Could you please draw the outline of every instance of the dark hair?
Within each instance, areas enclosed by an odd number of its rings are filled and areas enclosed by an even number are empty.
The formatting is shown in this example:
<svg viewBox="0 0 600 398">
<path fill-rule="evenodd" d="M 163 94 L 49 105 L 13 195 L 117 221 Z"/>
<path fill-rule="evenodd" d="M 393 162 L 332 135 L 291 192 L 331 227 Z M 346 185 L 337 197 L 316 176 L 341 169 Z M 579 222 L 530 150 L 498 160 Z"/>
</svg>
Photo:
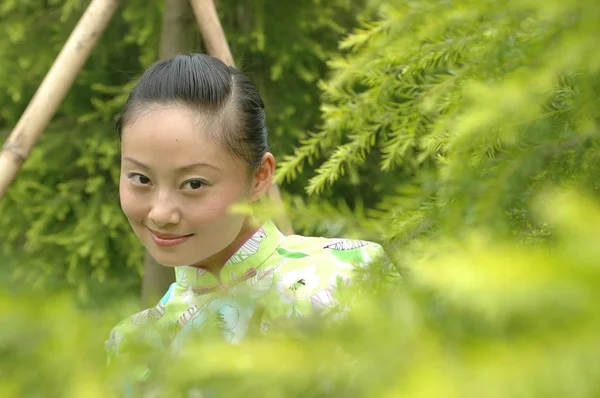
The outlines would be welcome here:
<svg viewBox="0 0 600 398">
<path fill-rule="evenodd" d="M 231 152 L 246 163 L 253 169 L 259 168 L 262 157 L 268 148 L 264 104 L 256 88 L 246 76 L 234 67 L 226 65 L 217 58 L 203 54 L 183 53 L 169 59 L 157 62 L 148 68 L 141 77 L 130 94 L 123 110 L 116 123 L 116 131 L 120 139 L 124 127 L 143 112 L 148 111 L 157 106 L 185 106 L 205 116 L 209 115 L 208 122 L 212 128 L 220 125 L 221 129 L 205 128 L 207 132 L 219 131 L 210 135 Z"/>
</svg>

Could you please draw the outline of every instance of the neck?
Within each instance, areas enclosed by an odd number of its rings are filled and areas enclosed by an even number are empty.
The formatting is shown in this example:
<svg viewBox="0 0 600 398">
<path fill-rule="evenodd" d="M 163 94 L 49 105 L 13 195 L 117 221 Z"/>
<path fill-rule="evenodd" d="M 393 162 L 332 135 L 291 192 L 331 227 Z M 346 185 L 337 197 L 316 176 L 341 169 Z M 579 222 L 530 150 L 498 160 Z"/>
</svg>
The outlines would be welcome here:
<svg viewBox="0 0 600 398">
<path fill-rule="evenodd" d="M 198 263 L 192 265 L 192 266 L 204 269 L 216 276 L 218 276 L 225 263 L 256 231 L 260 226 L 256 219 L 251 216 L 247 216 L 245 219 L 240 232 L 231 244 L 227 246 L 224 250 Z"/>
</svg>

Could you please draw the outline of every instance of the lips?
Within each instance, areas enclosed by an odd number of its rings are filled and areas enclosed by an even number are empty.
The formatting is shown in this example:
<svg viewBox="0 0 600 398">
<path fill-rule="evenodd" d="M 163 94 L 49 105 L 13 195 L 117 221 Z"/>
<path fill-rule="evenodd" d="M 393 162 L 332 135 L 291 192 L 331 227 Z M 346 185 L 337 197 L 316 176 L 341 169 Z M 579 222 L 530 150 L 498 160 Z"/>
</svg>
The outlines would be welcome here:
<svg viewBox="0 0 600 398">
<path fill-rule="evenodd" d="M 151 230 L 150 231 L 151 233 L 161 239 L 177 239 L 190 236 L 193 234 L 183 235 L 179 235 L 168 233 L 163 233 Z"/>
<path fill-rule="evenodd" d="M 148 229 L 153 240 L 157 245 L 162 246 L 175 246 L 183 243 L 194 234 L 183 235 L 179 235 L 170 233 L 166 233 L 155 231 Z"/>
</svg>

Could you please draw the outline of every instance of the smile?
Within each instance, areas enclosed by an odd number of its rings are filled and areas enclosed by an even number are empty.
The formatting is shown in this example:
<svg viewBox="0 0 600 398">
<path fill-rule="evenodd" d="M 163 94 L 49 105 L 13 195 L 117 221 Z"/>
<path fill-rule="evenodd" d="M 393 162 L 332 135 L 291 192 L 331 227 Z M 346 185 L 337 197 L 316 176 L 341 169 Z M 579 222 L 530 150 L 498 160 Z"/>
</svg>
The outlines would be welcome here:
<svg viewBox="0 0 600 398">
<path fill-rule="evenodd" d="M 184 235 L 178 235 L 158 232 L 148 229 L 153 240 L 158 246 L 175 246 L 183 243 L 194 234 Z"/>
</svg>

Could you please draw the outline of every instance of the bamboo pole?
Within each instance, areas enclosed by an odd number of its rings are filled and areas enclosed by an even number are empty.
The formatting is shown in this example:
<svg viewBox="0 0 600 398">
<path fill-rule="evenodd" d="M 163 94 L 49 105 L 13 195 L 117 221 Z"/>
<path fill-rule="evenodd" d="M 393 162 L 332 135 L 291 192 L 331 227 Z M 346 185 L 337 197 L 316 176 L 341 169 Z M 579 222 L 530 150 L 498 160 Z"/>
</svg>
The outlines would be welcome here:
<svg viewBox="0 0 600 398">
<path fill-rule="evenodd" d="M 0 155 L 0 201 L 16 176 L 20 168 L 29 155 L 37 140 L 51 120 L 60 104 L 73 84 L 75 79 L 111 18 L 119 4 L 119 0 L 92 0 L 90 4 L 66 42 L 64 46 L 4 145 Z"/>
<path fill-rule="evenodd" d="M 226 64 L 233 66 L 234 62 L 232 55 L 216 10 L 215 4 L 213 0 L 190 0 L 194 14 L 196 18 L 204 43 L 209 54 L 218 58 Z"/>
<path fill-rule="evenodd" d="M 203 40 L 209 54 L 218 58 L 226 64 L 234 67 L 234 61 L 221 24 L 216 9 L 214 0 L 190 0 Z M 279 209 L 283 209 L 283 204 L 278 186 L 275 184 L 269 189 L 268 196 Z M 284 234 L 289 235 L 294 233 L 291 224 L 285 215 L 278 218 L 277 223 Z M 281 214 L 285 214 L 282 210 Z"/>
</svg>

